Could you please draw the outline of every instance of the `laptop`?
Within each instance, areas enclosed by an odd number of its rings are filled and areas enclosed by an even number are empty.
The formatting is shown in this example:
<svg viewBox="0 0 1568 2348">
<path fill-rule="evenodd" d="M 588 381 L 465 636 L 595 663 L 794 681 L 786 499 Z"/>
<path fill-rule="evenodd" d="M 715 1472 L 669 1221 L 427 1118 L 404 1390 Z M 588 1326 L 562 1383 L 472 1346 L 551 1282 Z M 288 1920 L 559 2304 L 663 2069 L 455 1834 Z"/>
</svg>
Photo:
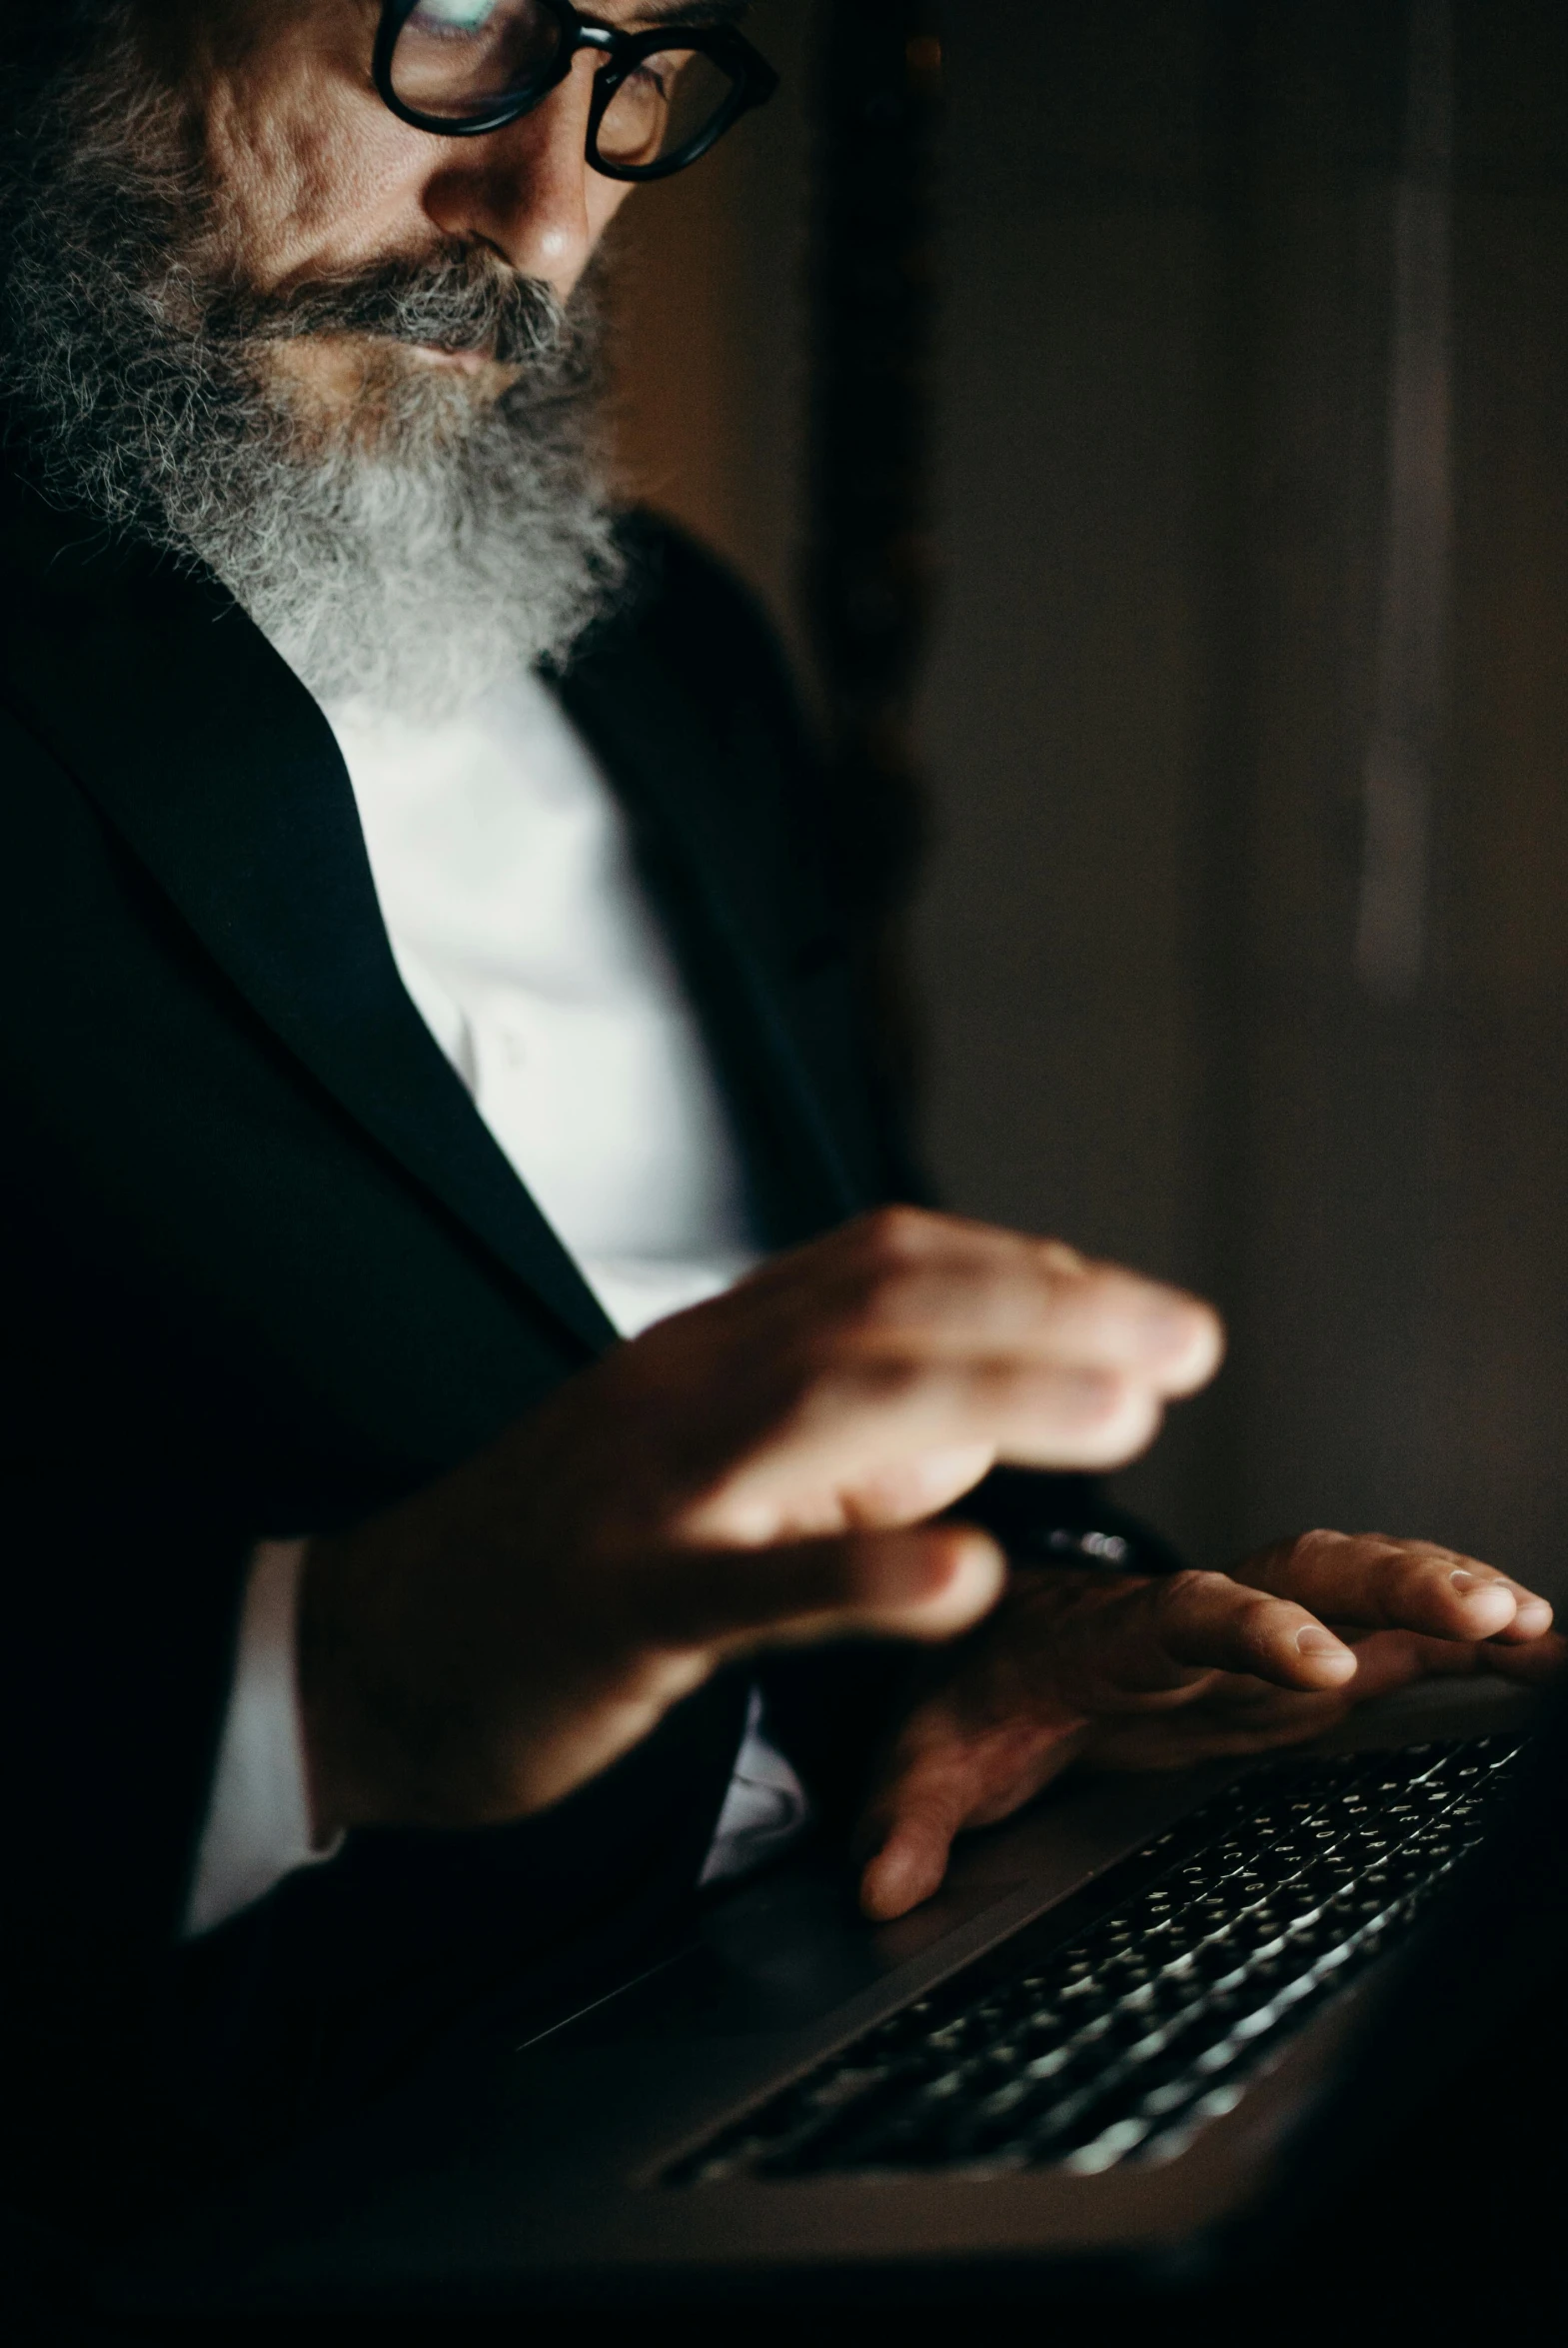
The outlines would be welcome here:
<svg viewBox="0 0 1568 2348">
<path fill-rule="evenodd" d="M 159 2320 L 328 2311 L 461 2311 L 553 2305 L 972 2295 L 997 2276 L 1038 2281 L 1193 2274 L 1321 2166 L 1325 2136 L 1360 2144 L 1429 2077 L 1434 2042 L 1422 1998 L 1453 2001 L 1454 1966 L 1559 1965 L 1568 1954 L 1566 1793 L 1568 1708 L 1481 1680 L 1417 1689 L 1365 1709 L 1332 1738 L 1286 1756 L 1159 1777 L 1069 1781 L 1015 1822 L 967 1841 L 940 1896 L 891 1926 L 860 1921 L 841 1872 L 809 1854 L 707 1900 L 690 1938 L 663 1960 L 533 2039 L 468 2043 L 383 2107 L 141 2248 L 112 2281 L 116 2304 Z M 1519 1851 L 1541 1853 L 1526 1895 L 1517 1891 Z"/>
</svg>

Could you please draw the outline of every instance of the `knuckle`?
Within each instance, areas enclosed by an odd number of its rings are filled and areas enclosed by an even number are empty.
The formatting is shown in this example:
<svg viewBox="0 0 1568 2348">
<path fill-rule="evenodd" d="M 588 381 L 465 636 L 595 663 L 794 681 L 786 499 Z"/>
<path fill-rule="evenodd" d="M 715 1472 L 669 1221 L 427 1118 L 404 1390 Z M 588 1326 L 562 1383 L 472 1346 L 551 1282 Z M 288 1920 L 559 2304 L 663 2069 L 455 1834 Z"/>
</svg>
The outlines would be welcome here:
<svg viewBox="0 0 1568 2348">
<path fill-rule="evenodd" d="M 1275 1635 L 1299 1617 L 1287 1602 L 1262 1592 L 1243 1593 L 1235 1608 L 1234 1626 L 1239 1639 L 1249 1650 L 1258 1651 L 1270 1645 Z"/>
<path fill-rule="evenodd" d="M 822 1341 L 807 1360 L 798 1383 L 795 1414 L 830 1415 L 845 1409 L 892 1406 L 911 1396 L 926 1378 L 925 1366 L 902 1352 L 890 1349 L 860 1351 L 840 1333 Z"/>
<path fill-rule="evenodd" d="M 1062 1239 L 1051 1237 L 1038 1242 L 1038 1256 L 1043 1267 L 1050 1273 L 1064 1279 L 1075 1279 L 1093 1271 L 1097 1266 Z"/>
<path fill-rule="evenodd" d="M 933 1235 L 941 1219 L 924 1209 L 898 1203 L 876 1207 L 860 1217 L 852 1227 L 855 1252 L 871 1271 L 901 1270 L 924 1259 L 930 1251 Z"/>
<path fill-rule="evenodd" d="M 891 1333 L 916 1330 L 931 1317 L 932 1301 L 928 1283 L 919 1270 L 909 1265 L 879 1265 L 869 1271 L 860 1289 L 842 1317 L 840 1330 L 849 1342 L 886 1340 Z"/>
<path fill-rule="evenodd" d="M 1387 1605 L 1411 1602 L 1430 1583 L 1437 1560 L 1406 1543 L 1382 1535 L 1349 1536 L 1344 1543 L 1347 1558 L 1367 1577 L 1367 1587 Z"/>
<path fill-rule="evenodd" d="M 888 1331 L 908 1327 L 929 1315 L 932 1232 L 940 1218 L 909 1206 L 881 1207 L 857 1219 L 847 1233 L 847 1263 L 822 1334 L 829 1349 L 843 1350 L 884 1339 Z"/>
<path fill-rule="evenodd" d="M 791 1339 L 776 1354 L 776 1371 L 783 1393 L 796 1401 L 802 1400 L 823 1384 L 842 1374 L 845 1330 L 841 1314 L 830 1319 L 815 1318 L 794 1332 Z"/>
<path fill-rule="evenodd" d="M 1212 1569 L 1184 1568 L 1149 1585 L 1155 1596 L 1156 1612 L 1163 1617 L 1184 1614 L 1221 1598 L 1236 1587 L 1228 1575 Z"/>
<path fill-rule="evenodd" d="M 952 1269 L 932 1240 L 939 1219 L 911 1209 L 891 1209 L 859 1243 L 835 1318 L 841 1338 L 848 1343 L 885 1341 L 889 1333 L 928 1333 L 953 1311 Z"/>
</svg>

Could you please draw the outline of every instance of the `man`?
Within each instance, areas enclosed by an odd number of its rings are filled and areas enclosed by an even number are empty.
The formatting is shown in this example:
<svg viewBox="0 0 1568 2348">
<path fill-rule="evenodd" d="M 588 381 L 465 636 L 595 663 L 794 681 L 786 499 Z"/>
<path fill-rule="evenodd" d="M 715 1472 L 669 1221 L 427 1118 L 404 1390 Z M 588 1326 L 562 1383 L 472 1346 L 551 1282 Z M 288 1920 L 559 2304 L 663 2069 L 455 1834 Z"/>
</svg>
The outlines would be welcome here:
<svg viewBox="0 0 1568 2348">
<path fill-rule="evenodd" d="M 1182 1571 L 1089 1480 L 1134 1455 L 1219 1359 L 1218 1325 L 1201 1303 L 1069 1250 L 919 1208 L 856 1001 L 824 792 L 766 631 L 734 585 L 673 533 L 608 511 L 595 462 L 594 254 L 635 181 L 690 163 L 771 85 L 727 7 L 469 0 L 97 0 L 6 20 L 3 808 L 8 1579 L 10 2152 L 18 2190 L 45 2204 L 93 2177 L 104 2223 L 136 2206 L 136 2179 L 289 2134 L 399 2072 L 432 2024 L 496 1995 L 545 2013 L 615 1969 L 695 1891 L 856 1803 L 865 1912 L 890 1918 L 935 1889 L 957 1831 L 1005 1815 L 1071 1762 L 1150 1768 L 1304 1738 L 1359 1699 L 1431 1670 L 1547 1671 L 1561 1654 L 1546 1604 L 1491 1568 L 1424 1543 L 1308 1533 L 1223 1574 Z"/>
</svg>

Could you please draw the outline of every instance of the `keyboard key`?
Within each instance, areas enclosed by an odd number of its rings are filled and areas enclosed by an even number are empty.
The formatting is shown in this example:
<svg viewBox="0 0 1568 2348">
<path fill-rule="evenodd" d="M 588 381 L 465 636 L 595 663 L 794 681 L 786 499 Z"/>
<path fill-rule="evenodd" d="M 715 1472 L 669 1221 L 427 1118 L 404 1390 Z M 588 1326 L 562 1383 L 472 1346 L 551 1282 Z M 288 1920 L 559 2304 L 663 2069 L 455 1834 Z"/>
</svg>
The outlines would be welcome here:
<svg viewBox="0 0 1568 2348">
<path fill-rule="evenodd" d="M 1168 2159 L 1209 2119 L 1234 2106 L 1251 2071 L 1322 2002 L 1407 1932 L 1454 1861 L 1473 1845 L 1520 1763 L 1518 1740 L 1497 1737 L 1271 1766 L 1250 1774 L 1138 1854 L 1144 1880 L 1046 1957 L 996 1952 L 882 2022 L 676 2165 L 669 2182 L 715 2184 L 729 2177 L 1061 2165 L 1094 2174 L 1128 2159 Z"/>
</svg>

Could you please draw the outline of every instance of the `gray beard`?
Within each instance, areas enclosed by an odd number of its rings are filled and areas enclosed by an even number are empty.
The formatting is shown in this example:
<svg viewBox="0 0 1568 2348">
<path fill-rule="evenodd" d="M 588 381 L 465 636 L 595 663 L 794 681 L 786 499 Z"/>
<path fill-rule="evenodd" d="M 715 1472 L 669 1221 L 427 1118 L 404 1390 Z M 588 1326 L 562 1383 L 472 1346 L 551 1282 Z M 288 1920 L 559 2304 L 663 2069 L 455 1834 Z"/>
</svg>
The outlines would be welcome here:
<svg viewBox="0 0 1568 2348">
<path fill-rule="evenodd" d="M 201 181 L 191 128 L 115 17 L 0 136 L 0 217 L 8 222 L 0 291 L 0 393 L 45 494 L 218 576 L 321 701 L 361 697 L 407 716 L 439 719 L 522 666 L 558 664 L 619 589 L 625 569 L 600 474 L 602 339 L 592 294 L 569 311 L 489 254 L 458 247 L 269 300 L 244 290 Z M 279 346 L 311 334 L 370 336 L 364 397 L 336 419 L 303 415 L 276 368 Z M 411 360 L 399 343 L 489 352 L 522 371 L 498 399 L 478 397 L 473 379 Z"/>
</svg>

